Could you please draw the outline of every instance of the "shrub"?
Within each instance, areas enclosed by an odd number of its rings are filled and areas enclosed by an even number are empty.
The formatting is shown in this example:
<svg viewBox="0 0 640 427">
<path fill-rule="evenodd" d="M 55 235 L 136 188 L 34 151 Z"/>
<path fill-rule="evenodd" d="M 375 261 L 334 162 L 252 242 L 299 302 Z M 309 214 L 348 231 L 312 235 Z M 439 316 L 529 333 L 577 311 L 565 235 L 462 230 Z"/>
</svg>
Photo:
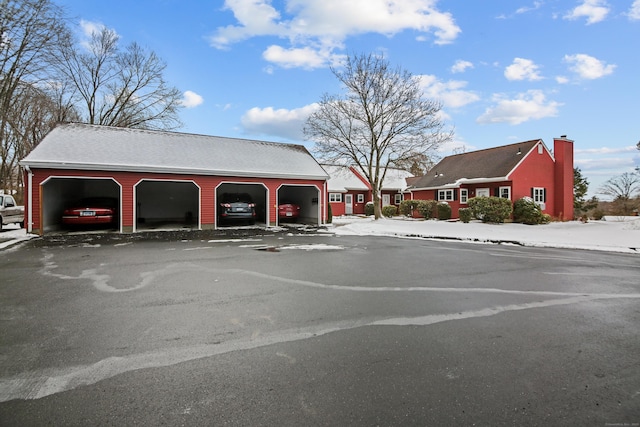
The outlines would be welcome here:
<svg viewBox="0 0 640 427">
<path fill-rule="evenodd" d="M 397 207 L 394 205 L 388 205 L 382 207 L 382 215 L 385 217 L 390 218 L 395 215 L 396 215 L 397 211 Z"/>
<path fill-rule="evenodd" d="M 550 216 L 542 213 L 540 206 L 530 197 L 524 197 L 517 200 L 514 204 L 514 209 L 513 213 L 515 222 L 518 222 L 531 225 L 548 223 L 550 219 Z"/>
<path fill-rule="evenodd" d="M 426 219 L 434 218 L 434 212 L 438 203 L 437 201 L 433 200 L 421 200 L 417 208 L 419 213 Z"/>
<path fill-rule="evenodd" d="M 469 223 L 472 218 L 472 209 L 468 208 L 460 208 L 458 212 L 459 212 L 459 216 L 460 220 L 464 223 Z"/>
<path fill-rule="evenodd" d="M 592 216 L 594 220 L 601 220 L 605 215 L 605 214 L 604 210 L 597 208 L 593 211 Z"/>
<path fill-rule="evenodd" d="M 373 202 L 367 202 L 365 205 L 365 215 L 369 216 L 374 215 L 374 206 Z"/>
<path fill-rule="evenodd" d="M 449 220 L 451 217 L 452 210 L 449 204 L 445 202 L 438 203 L 437 210 L 438 219 L 441 220 Z"/>
<path fill-rule="evenodd" d="M 420 200 L 405 200 L 400 203 L 399 207 L 399 211 L 401 215 L 410 216 L 412 216 L 413 212 L 418 209 L 418 208 L 422 201 Z"/>
<path fill-rule="evenodd" d="M 476 197 L 468 200 L 468 206 L 472 211 L 474 217 L 481 220 L 486 223 L 503 223 L 511 215 L 512 209 L 512 205 L 509 199 L 491 196 L 493 197 Z"/>
</svg>

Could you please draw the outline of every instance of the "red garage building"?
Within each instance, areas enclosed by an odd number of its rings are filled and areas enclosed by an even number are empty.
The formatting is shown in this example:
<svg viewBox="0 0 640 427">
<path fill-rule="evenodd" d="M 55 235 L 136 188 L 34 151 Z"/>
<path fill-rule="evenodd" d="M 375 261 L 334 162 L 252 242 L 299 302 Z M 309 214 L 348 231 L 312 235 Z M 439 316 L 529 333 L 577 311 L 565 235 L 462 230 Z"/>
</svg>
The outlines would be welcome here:
<svg viewBox="0 0 640 427">
<path fill-rule="evenodd" d="M 212 229 L 218 227 L 217 206 L 224 193 L 249 193 L 256 206 L 257 219 L 267 225 L 278 225 L 277 206 L 281 199 L 294 202 L 301 207 L 300 221 L 319 225 L 326 221 L 326 182 L 329 176 L 304 147 L 299 145 L 179 133 L 78 124 L 64 124 L 53 129 L 21 163 L 25 170 L 25 224 L 27 231 L 40 234 L 60 229 L 62 212 L 71 201 L 86 197 L 107 197 L 117 200 L 117 227 L 120 232 L 134 232 L 156 224 L 171 223 L 198 229 Z"/>
</svg>

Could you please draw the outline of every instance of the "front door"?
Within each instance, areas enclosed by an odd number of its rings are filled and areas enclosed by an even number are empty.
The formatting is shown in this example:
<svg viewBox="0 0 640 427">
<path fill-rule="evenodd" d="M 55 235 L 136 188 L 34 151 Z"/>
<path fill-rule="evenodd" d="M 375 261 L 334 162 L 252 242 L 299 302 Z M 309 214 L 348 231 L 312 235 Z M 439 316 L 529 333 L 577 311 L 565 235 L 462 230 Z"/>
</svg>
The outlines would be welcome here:
<svg viewBox="0 0 640 427">
<path fill-rule="evenodd" d="M 387 206 L 391 204 L 390 201 L 390 195 L 388 194 L 383 194 L 382 197 L 382 204 L 383 206 Z"/>
<path fill-rule="evenodd" d="M 489 197 L 490 195 L 490 189 L 488 188 L 477 188 L 476 191 L 476 197 Z"/>
<path fill-rule="evenodd" d="M 352 215 L 353 213 L 353 195 L 351 194 L 345 194 L 345 214 L 348 215 Z"/>
</svg>

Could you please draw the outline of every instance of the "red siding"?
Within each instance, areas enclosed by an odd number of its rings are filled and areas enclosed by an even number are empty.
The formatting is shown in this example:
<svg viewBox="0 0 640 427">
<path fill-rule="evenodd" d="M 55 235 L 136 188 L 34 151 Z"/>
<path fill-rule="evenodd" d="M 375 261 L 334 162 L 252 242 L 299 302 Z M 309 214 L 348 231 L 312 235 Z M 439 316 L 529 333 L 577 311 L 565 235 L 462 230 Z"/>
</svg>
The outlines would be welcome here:
<svg viewBox="0 0 640 427">
<path fill-rule="evenodd" d="M 277 190 L 282 184 L 315 186 L 319 190 L 321 211 L 321 222 L 326 222 L 326 195 L 324 191 L 324 181 L 312 180 L 295 180 L 269 179 L 238 177 L 227 177 L 147 173 L 95 171 L 38 169 L 32 169 L 33 175 L 32 188 L 26 190 L 25 194 L 32 190 L 33 195 L 31 208 L 33 215 L 33 231 L 43 233 L 41 193 L 42 183 L 50 177 L 87 177 L 112 178 L 121 185 L 122 191 L 121 209 L 122 225 L 124 229 L 133 229 L 135 221 L 134 212 L 134 199 L 135 185 L 143 180 L 193 181 L 200 187 L 200 194 L 201 198 L 199 215 L 202 226 L 209 227 L 215 226 L 215 194 L 216 188 L 221 182 L 248 183 L 263 183 L 269 190 L 268 213 L 271 224 L 275 224 L 277 216 Z"/>
<path fill-rule="evenodd" d="M 532 188 L 539 187 L 546 189 L 546 199 L 544 213 L 555 215 L 554 198 L 554 163 L 553 159 L 547 150 L 543 149 L 540 155 L 536 146 L 523 160 L 510 176 L 512 183 L 512 202 L 524 197 L 532 197 Z"/>
</svg>

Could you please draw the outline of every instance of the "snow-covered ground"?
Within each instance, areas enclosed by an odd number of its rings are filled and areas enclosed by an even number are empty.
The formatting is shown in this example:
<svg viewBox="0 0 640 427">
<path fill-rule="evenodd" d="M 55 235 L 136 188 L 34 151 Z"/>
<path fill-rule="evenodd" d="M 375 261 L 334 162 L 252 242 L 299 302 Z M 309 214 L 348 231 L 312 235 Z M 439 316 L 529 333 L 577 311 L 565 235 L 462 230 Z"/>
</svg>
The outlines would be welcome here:
<svg viewBox="0 0 640 427">
<path fill-rule="evenodd" d="M 607 217 L 603 220 L 584 223 L 578 222 L 553 222 L 549 224 L 532 226 L 528 225 L 508 223 L 504 224 L 484 224 L 480 222 L 463 223 L 431 220 L 427 221 L 404 218 L 382 219 L 375 221 L 372 217 L 345 216 L 333 218 L 333 223 L 328 226 L 328 231 L 340 235 L 371 235 L 413 238 L 452 239 L 472 242 L 487 243 L 510 243 L 531 246 L 586 249 L 640 254 L 640 217 Z M 0 234 L 0 249 L 24 240 L 36 237 L 13 225 L 8 225 Z"/>
<path fill-rule="evenodd" d="M 640 254 L 640 217 L 607 217 L 603 220 L 584 223 L 575 221 L 569 222 L 554 222 L 543 225 L 527 225 L 510 223 L 502 224 L 486 224 L 479 222 L 466 223 L 429 220 L 418 220 L 406 218 L 381 219 L 376 221 L 369 217 L 334 217 L 329 230 L 339 235 L 370 235 L 427 238 L 459 239 L 465 241 L 487 243 L 496 242 L 507 243 L 511 242 L 528 246 L 586 249 Z"/>
</svg>

